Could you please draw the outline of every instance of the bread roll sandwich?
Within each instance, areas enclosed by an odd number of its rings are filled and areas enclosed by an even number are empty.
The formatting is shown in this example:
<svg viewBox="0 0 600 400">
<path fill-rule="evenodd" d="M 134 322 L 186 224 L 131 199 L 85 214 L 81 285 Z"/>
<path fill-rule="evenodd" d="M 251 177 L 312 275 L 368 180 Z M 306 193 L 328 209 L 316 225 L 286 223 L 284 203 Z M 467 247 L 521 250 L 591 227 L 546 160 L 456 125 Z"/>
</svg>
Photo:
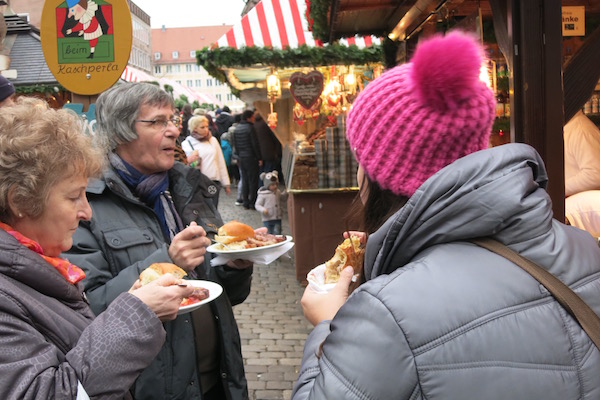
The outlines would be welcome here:
<svg viewBox="0 0 600 400">
<path fill-rule="evenodd" d="M 254 229 L 250 226 L 234 220 L 225 224 L 218 229 L 218 233 L 214 238 L 216 242 L 221 244 L 229 250 L 242 249 L 246 247 L 246 240 L 254 237 L 255 233 Z"/>
<path fill-rule="evenodd" d="M 177 278 L 181 279 L 188 274 L 185 271 L 176 265 L 171 263 L 154 263 L 144 270 L 142 272 L 139 278 L 142 286 L 155 280 L 166 274 L 171 274 Z M 202 287 L 195 287 L 192 295 L 183 299 L 180 307 L 188 306 L 201 301 L 209 297 L 209 290 Z"/>
<path fill-rule="evenodd" d="M 334 256 L 325 263 L 325 284 L 338 282 L 341 271 L 348 266 L 352 266 L 356 275 L 362 272 L 364 256 L 364 250 L 361 245 L 360 238 L 352 235 L 337 246 Z"/>
<path fill-rule="evenodd" d="M 149 267 L 142 271 L 139 278 L 141 282 L 141 286 L 147 284 L 165 274 L 169 273 L 180 279 L 181 279 L 188 274 L 185 271 L 176 265 L 171 263 L 153 263 Z"/>
</svg>

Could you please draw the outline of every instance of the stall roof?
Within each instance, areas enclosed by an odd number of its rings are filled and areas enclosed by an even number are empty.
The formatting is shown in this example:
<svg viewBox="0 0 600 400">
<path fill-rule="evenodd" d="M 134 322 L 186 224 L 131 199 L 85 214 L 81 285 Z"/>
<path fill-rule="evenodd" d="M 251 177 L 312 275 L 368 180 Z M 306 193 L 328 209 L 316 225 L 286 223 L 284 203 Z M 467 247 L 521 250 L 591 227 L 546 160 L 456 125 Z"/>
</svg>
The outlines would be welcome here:
<svg viewBox="0 0 600 400">
<path fill-rule="evenodd" d="M 122 79 L 128 82 L 157 82 L 161 85 L 170 85 L 173 89 L 173 95 L 177 98 L 181 95 L 185 95 L 191 101 L 196 100 L 200 103 L 215 104 L 219 103 L 213 97 L 207 94 L 195 92 L 191 89 L 172 80 L 164 78 L 158 78 L 136 68 L 127 65 L 121 76 Z"/>
<path fill-rule="evenodd" d="M 262 0 L 225 34 L 217 42 L 217 47 L 223 47 L 240 48 L 246 46 L 269 47 L 283 49 L 287 47 L 294 48 L 302 45 L 315 46 L 323 46 L 321 42 L 314 39 L 309 29 L 306 17 L 306 2 L 302 0 Z M 360 48 L 368 47 L 374 44 L 380 44 L 380 38 L 369 36 L 364 37 L 351 35 L 352 37 L 340 40 L 340 44 L 350 45 L 354 44 Z"/>
</svg>

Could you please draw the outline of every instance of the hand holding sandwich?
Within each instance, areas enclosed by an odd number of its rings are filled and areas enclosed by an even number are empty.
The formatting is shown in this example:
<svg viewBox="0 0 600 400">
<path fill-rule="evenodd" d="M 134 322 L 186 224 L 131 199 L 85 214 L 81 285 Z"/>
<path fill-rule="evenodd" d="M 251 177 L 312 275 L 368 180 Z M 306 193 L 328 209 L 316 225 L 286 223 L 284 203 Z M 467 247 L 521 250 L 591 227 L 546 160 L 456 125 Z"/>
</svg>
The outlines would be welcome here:
<svg viewBox="0 0 600 400">
<path fill-rule="evenodd" d="M 210 239 L 208 238 L 204 229 L 192 221 L 190 225 L 174 236 L 168 250 L 169 255 L 173 263 L 177 265 L 186 271 L 191 271 L 204 262 L 204 257 L 206 253 L 206 249 L 211 243 Z"/>
<path fill-rule="evenodd" d="M 326 294 L 318 293 L 309 286 L 305 290 L 301 302 L 305 318 L 314 326 L 325 320 L 331 320 L 346 301 L 349 295 L 349 287 L 351 283 L 354 272 L 353 268 L 349 266 L 343 269 L 335 286 L 331 291 Z"/>
<path fill-rule="evenodd" d="M 136 281 L 130 290 L 130 293 L 137 297 L 149 307 L 157 316 L 162 321 L 174 320 L 176 317 L 183 298 L 191 296 L 194 292 L 194 287 L 190 285 L 183 287 L 177 285 L 184 281 L 171 274 L 165 274 L 153 281 L 142 286 L 141 280 Z"/>
</svg>

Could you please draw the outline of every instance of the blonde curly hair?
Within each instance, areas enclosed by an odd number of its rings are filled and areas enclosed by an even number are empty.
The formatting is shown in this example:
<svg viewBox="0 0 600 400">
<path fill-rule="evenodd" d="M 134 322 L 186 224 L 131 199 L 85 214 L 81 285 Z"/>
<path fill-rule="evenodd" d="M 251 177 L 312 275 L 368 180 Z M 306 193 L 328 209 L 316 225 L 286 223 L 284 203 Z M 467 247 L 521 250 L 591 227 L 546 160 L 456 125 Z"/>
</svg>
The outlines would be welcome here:
<svg viewBox="0 0 600 400">
<path fill-rule="evenodd" d="M 92 143 L 92 138 L 82 133 L 82 126 L 80 118 L 70 110 L 52 110 L 44 100 L 22 96 L 17 99 L 14 105 L 3 108 L 0 114 L 0 220 L 9 224 L 14 217 L 9 206 L 9 198 L 20 207 L 19 211 L 33 218 L 37 217 L 44 212 L 46 203 L 53 186 L 61 180 L 77 174 L 82 174 L 87 177 L 98 176 L 105 164 L 104 151 Z"/>
</svg>

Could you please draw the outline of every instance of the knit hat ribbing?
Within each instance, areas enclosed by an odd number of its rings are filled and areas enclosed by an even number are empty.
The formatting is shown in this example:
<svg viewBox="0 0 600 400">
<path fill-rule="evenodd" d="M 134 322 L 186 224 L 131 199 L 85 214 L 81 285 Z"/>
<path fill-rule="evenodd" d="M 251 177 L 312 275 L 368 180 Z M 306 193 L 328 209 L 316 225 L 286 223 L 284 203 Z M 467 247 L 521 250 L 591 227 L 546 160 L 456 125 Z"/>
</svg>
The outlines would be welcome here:
<svg viewBox="0 0 600 400">
<path fill-rule="evenodd" d="M 436 36 L 419 45 L 410 63 L 403 64 L 388 71 L 372 82 L 359 94 L 349 114 L 347 122 L 347 137 L 358 161 L 370 178 L 378 183 L 381 187 L 399 195 L 410 196 L 431 176 L 457 159 L 473 152 L 487 148 L 495 113 L 495 99 L 493 93 L 479 78 L 481 65 L 484 59 L 483 50 L 474 38 L 465 33 L 453 32 L 444 37 Z"/>
</svg>

